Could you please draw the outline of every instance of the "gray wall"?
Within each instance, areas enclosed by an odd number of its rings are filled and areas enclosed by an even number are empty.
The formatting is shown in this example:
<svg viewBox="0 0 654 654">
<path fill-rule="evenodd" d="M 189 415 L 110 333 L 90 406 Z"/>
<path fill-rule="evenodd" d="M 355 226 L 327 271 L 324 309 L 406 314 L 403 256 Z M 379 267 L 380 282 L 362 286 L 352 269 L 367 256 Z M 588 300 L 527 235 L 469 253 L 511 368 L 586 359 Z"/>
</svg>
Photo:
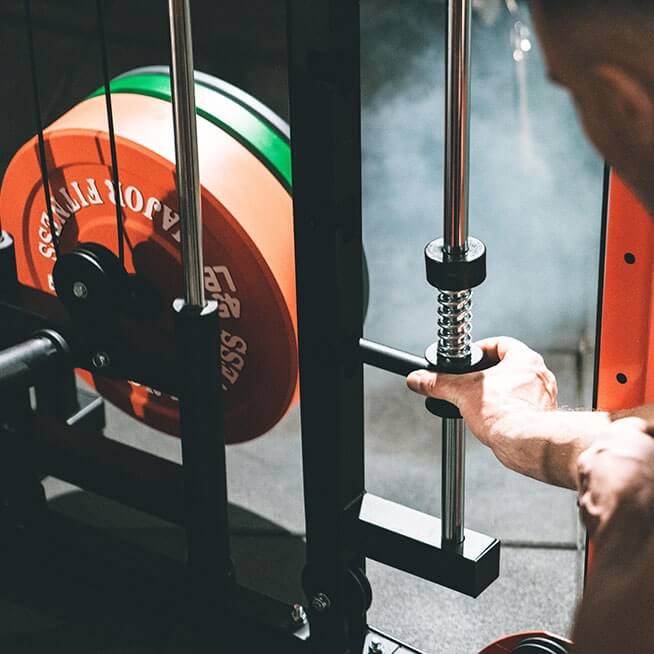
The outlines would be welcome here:
<svg viewBox="0 0 654 654">
<path fill-rule="evenodd" d="M 523 339 L 538 349 L 575 349 L 583 331 L 593 322 L 595 313 L 602 187 L 602 165 L 582 135 L 567 95 L 546 81 L 540 52 L 535 48 L 526 58 L 526 99 L 521 106 L 510 38 L 513 20 L 503 7 L 495 23 L 486 25 L 477 14 L 473 29 L 471 205 L 471 233 L 486 242 L 489 254 L 489 279 L 475 295 L 474 336 L 508 334 Z M 429 0 L 412 0 L 400 3 L 373 0 L 363 3 L 363 71 L 365 106 L 363 118 L 365 238 L 372 276 L 372 300 L 366 328 L 368 337 L 419 350 L 434 338 L 435 296 L 424 280 L 422 249 L 426 242 L 442 234 L 443 106 L 443 4 Z"/>
</svg>

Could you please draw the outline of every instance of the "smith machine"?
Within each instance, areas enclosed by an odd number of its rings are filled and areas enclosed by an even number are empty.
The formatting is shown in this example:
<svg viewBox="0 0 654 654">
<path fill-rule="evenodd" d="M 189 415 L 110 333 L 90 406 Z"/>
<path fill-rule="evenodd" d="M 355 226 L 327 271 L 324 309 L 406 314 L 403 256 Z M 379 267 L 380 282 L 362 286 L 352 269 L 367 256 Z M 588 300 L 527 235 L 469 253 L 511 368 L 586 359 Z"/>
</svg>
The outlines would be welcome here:
<svg viewBox="0 0 654 654">
<path fill-rule="evenodd" d="M 426 408 L 442 420 L 442 519 L 366 494 L 364 483 L 363 364 L 401 375 L 426 367 L 458 374 L 483 366 L 481 353 L 471 342 L 471 290 L 485 279 L 485 247 L 468 233 L 470 0 L 448 2 L 444 235 L 425 250 L 427 281 L 438 290 L 438 339 L 421 358 L 363 339 L 359 42 L 359 5 L 355 0 L 288 0 L 292 169 L 286 125 L 263 105 L 227 83 L 194 73 L 189 0 L 169 0 L 172 69 L 137 69 L 110 82 L 103 40 L 103 88 L 46 129 L 42 126 L 29 1 L 25 2 L 38 134 L 15 156 L 6 173 L 0 197 L 1 387 L 1 477 L 3 541 L 25 543 L 45 512 L 40 477 L 49 474 L 186 527 L 188 560 L 184 601 L 202 637 L 246 647 L 249 640 L 274 652 L 406 654 L 416 651 L 370 628 L 365 617 L 373 596 L 364 568 L 367 557 L 476 598 L 499 574 L 500 542 L 464 528 L 464 424 L 455 406 L 430 400 Z M 299 363 L 306 532 L 305 606 L 290 606 L 240 587 L 231 563 L 224 444 L 261 435 L 282 416 L 294 397 Z M 104 438 L 102 399 L 75 388 L 74 369 L 106 397 L 150 424 L 182 436 L 183 466 Z M 565 652 L 563 640 L 525 633 L 489 647 L 489 652 Z M 164 140 L 174 115 L 174 143 Z M 297 283 L 297 343 L 295 321 L 294 272 Z M 232 184 L 231 173 L 249 181 Z"/>
</svg>

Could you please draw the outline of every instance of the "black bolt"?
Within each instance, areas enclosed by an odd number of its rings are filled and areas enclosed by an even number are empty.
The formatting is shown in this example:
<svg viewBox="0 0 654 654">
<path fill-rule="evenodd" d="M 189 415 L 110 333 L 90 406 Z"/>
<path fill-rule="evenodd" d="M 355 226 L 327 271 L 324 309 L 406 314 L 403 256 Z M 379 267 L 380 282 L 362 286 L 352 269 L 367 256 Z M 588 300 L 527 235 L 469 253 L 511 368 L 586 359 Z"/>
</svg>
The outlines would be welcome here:
<svg viewBox="0 0 654 654">
<path fill-rule="evenodd" d="M 312 600 L 311 605 L 314 611 L 318 613 L 323 613 L 327 611 L 331 606 L 331 601 L 328 596 L 323 593 L 318 593 Z"/>
<path fill-rule="evenodd" d="M 628 380 L 627 376 L 623 373 L 618 373 L 616 376 L 618 383 L 622 384 L 626 384 Z"/>
<path fill-rule="evenodd" d="M 92 364 L 94 367 L 99 369 L 107 367 L 110 365 L 110 358 L 106 352 L 99 351 L 93 355 L 92 360 Z"/>
<path fill-rule="evenodd" d="M 630 252 L 628 252 L 624 255 L 624 259 L 627 264 L 633 264 L 636 262 L 636 258 L 634 254 Z"/>
<path fill-rule="evenodd" d="M 73 294 L 75 298 L 82 300 L 86 299 L 88 296 L 88 287 L 81 281 L 75 281 L 72 288 Z"/>
</svg>

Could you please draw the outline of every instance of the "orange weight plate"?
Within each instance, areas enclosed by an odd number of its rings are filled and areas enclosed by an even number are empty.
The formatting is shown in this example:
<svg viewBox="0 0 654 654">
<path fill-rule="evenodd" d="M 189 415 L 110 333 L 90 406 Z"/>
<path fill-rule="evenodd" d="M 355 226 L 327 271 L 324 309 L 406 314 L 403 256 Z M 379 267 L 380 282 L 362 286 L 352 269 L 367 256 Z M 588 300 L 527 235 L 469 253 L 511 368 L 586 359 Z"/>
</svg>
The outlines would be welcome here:
<svg viewBox="0 0 654 654">
<path fill-rule="evenodd" d="M 248 440 L 265 433 L 282 418 L 297 394 L 298 363 L 291 195 L 265 165 L 238 140 L 203 117 L 197 118 L 204 232 L 205 287 L 208 295 L 220 302 L 222 321 L 222 369 L 226 400 L 226 430 L 228 443 Z M 125 241 L 125 266 L 128 272 L 137 272 L 157 288 L 166 307 L 182 294 L 182 272 L 180 263 L 173 126 L 170 102 L 135 94 L 115 94 L 113 100 L 121 201 L 124 213 Z M 82 242 L 97 242 L 116 252 L 115 202 L 104 98 L 98 96 L 81 102 L 44 131 L 53 207 L 63 253 Z M 2 227 L 16 239 L 18 273 L 20 282 L 54 294 L 51 277 L 55 256 L 48 227 L 35 138 L 18 151 L 7 169 L 0 194 L 0 216 Z M 126 380 L 118 381 L 81 372 L 109 401 L 157 429 L 172 434 L 179 434 L 178 406 L 175 398 Z M 142 338 L 147 339 L 153 330 L 169 327 L 169 311 L 158 322 L 145 322 Z"/>
</svg>

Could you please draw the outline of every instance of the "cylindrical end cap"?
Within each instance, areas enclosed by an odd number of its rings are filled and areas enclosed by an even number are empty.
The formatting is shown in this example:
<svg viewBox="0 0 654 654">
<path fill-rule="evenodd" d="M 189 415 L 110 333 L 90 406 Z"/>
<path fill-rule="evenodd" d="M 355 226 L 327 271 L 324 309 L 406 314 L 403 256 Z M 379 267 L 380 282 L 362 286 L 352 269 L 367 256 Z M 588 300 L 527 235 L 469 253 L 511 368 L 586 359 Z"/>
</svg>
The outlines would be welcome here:
<svg viewBox="0 0 654 654">
<path fill-rule="evenodd" d="M 444 239 L 440 238 L 428 244 L 425 249 L 426 273 L 429 284 L 441 290 L 452 291 L 460 291 L 474 288 L 482 284 L 486 277 L 486 248 L 482 242 L 474 238 L 468 238 L 468 249 L 464 255 L 458 256 L 449 255 L 444 248 Z"/>
<path fill-rule="evenodd" d="M 457 407 L 454 405 L 444 400 L 432 398 L 426 398 L 425 403 L 426 409 L 433 415 L 437 417 L 453 419 L 459 419 L 462 417 Z"/>
</svg>

